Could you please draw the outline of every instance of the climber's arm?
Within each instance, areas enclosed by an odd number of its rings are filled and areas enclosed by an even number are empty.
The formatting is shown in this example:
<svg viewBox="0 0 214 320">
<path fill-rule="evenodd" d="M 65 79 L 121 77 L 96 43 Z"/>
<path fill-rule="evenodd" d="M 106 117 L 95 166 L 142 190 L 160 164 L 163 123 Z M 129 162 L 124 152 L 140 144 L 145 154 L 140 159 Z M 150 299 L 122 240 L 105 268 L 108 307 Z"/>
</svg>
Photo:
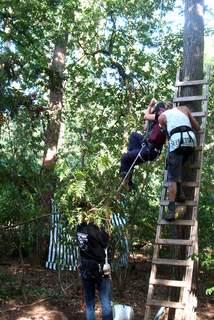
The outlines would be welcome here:
<svg viewBox="0 0 214 320">
<path fill-rule="evenodd" d="M 158 101 L 154 98 L 152 98 L 146 110 L 145 109 L 144 120 L 154 121 L 155 119 L 155 115 L 156 114 L 152 113 L 153 112 L 153 108 L 157 102 Z"/>
<path fill-rule="evenodd" d="M 158 121 L 161 127 L 166 128 L 166 124 L 167 120 L 166 121 L 166 117 L 163 113 L 158 117 Z"/>
</svg>

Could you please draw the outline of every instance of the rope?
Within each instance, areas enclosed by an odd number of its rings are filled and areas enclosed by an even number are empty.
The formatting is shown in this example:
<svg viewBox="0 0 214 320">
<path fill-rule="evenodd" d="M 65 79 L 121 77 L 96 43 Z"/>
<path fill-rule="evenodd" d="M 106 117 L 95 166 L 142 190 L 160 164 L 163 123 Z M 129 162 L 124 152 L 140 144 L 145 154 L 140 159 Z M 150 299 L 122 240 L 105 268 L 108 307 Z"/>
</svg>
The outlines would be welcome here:
<svg viewBox="0 0 214 320">
<path fill-rule="evenodd" d="M 122 186 L 123 186 L 126 179 L 134 166 L 138 158 L 138 156 L 139 158 L 142 150 L 145 146 L 144 142 L 140 150 L 137 155 L 128 171 L 120 184 L 117 190 L 117 193 L 121 190 Z"/>
<path fill-rule="evenodd" d="M 144 146 L 145 146 L 144 143 L 143 143 L 141 148 L 139 152 L 133 162 L 130 168 L 123 179 L 118 188 L 116 192 L 117 193 L 119 192 L 124 184 L 124 183 L 130 172 L 134 166 L 138 158 L 139 156 L 140 158 L 140 154 Z M 151 123 L 152 121 L 147 120 L 146 119 L 147 123 L 146 129 L 144 133 L 144 138 L 146 139 L 149 135 L 151 131 Z"/>
</svg>

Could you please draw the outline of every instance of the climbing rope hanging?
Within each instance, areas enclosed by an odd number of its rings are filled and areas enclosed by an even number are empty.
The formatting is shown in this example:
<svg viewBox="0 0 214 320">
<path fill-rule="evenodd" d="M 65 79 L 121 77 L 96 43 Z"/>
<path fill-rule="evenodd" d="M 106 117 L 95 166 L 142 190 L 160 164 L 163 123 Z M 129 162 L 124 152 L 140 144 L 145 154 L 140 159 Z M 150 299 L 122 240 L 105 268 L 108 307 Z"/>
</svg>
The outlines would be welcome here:
<svg viewBox="0 0 214 320">
<path fill-rule="evenodd" d="M 124 184 L 126 179 L 127 179 L 128 176 L 135 164 L 139 156 L 140 157 L 141 157 L 141 153 L 143 148 L 144 148 L 144 143 L 141 147 L 141 148 L 137 155 L 128 171 L 120 184 L 117 190 L 117 192 L 118 194 Z"/>
</svg>

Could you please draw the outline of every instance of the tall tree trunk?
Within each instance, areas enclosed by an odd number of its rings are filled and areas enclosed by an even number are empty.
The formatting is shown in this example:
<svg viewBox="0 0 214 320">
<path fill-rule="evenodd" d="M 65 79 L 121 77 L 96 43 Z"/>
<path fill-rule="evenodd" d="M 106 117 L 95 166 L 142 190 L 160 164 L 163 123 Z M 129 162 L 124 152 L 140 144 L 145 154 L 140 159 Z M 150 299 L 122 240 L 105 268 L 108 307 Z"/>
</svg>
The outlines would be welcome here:
<svg viewBox="0 0 214 320">
<path fill-rule="evenodd" d="M 183 80 L 202 80 L 204 77 L 203 71 L 204 55 L 204 21 L 203 17 L 204 11 L 204 0 L 185 0 L 185 14 L 184 37 L 184 43 L 183 66 Z M 193 96 L 202 94 L 202 86 L 200 85 L 198 86 L 184 87 L 181 92 L 181 96 Z M 193 102 L 191 105 L 191 109 L 196 111 L 201 109 L 201 101 L 197 102 Z M 187 169 L 183 176 L 188 177 L 189 181 L 194 181 L 196 178 L 193 173 L 189 174 L 189 170 Z M 187 195 L 194 198 L 194 193 L 190 191 L 191 192 Z"/>
<path fill-rule="evenodd" d="M 203 79 L 203 71 L 204 49 L 204 22 L 203 18 L 204 8 L 204 0 L 184 0 L 185 10 L 184 8 L 185 16 L 185 20 L 183 38 L 183 63 L 181 75 L 181 81 L 186 80 L 199 80 Z M 202 86 L 197 86 L 183 87 L 180 94 L 182 96 L 192 96 L 201 95 L 202 90 Z M 186 227 L 178 226 L 176 229 L 177 237 L 183 239 L 188 239 L 190 230 L 186 230 Z M 177 259 L 181 259 L 185 260 L 187 257 L 187 248 L 180 248 L 177 253 Z M 183 176 L 190 181 L 194 181 L 196 177 L 194 175 L 191 170 L 185 169 Z M 196 111 L 201 109 L 201 102 L 188 103 L 191 109 Z M 175 290 L 178 288 L 174 288 L 171 292 L 171 299 L 175 301 L 179 298 L 179 294 L 180 290 Z M 182 276 L 184 276 L 183 271 L 176 269 L 175 271 L 176 275 L 176 279 L 182 279 Z M 186 190 L 186 194 L 189 199 L 191 199 L 195 196 L 193 190 Z M 194 273 L 193 283 L 196 283 L 197 275 L 197 266 Z M 186 215 L 191 219 L 192 211 L 187 209 Z M 174 318 L 174 312 L 172 312 L 172 318 Z M 195 248 L 198 248 L 198 244 L 196 244 Z M 195 252 L 196 255 L 199 252 Z"/>
<path fill-rule="evenodd" d="M 204 21 L 203 17 L 204 9 L 204 0 L 185 0 L 185 20 L 183 38 L 183 61 L 182 76 L 183 80 L 198 80 L 203 79 L 203 71 L 204 49 Z M 201 86 L 184 87 L 182 91 L 182 96 L 186 96 L 199 95 L 201 92 Z M 196 104 L 195 109 L 199 108 Z"/>
<path fill-rule="evenodd" d="M 61 116 L 63 105 L 63 74 L 65 66 L 65 57 L 67 42 L 67 34 L 65 36 L 57 40 L 54 51 L 52 63 L 51 67 L 49 71 L 49 79 L 50 95 L 48 113 L 48 120 L 47 125 L 45 131 L 45 144 L 42 167 L 42 176 L 45 183 L 45 188 L 44 192 L 42 196 L 41 202 L 42 214 L 51 213 L 51 201 L 53 198 L 56 186 L 57 179 L 55 173 L 55 167 L 57 159 L 57 151 L 60 133 L 61 125 Z M 47 233 L 48 229 L 49 221 L 47 218 L 47 221 L 43 221 L 41 228 L 41 234 L 39 235 L 38 248 L 38 254 L 41 262 L 45 257 L 47 252 L 48 242 L 47 244 L 48 235 Z"/>
<path fill-rule="evenodd" d="M 50 71 L 50 81 L 49 79 L 50 87 L 49 115 L 48 125 L 45 134 L 45 150 L 43 160 L 43 167 L 48 168 L 52 168 L 55 166 L 57 151 L 61 122 L 61 113 L 63 106 L 63 75 L 65 64 L 65 56 L 67 41 L 67 36 L 63 39 L 59 39 L 55 47 L 52 64 Z"/>
</svg>

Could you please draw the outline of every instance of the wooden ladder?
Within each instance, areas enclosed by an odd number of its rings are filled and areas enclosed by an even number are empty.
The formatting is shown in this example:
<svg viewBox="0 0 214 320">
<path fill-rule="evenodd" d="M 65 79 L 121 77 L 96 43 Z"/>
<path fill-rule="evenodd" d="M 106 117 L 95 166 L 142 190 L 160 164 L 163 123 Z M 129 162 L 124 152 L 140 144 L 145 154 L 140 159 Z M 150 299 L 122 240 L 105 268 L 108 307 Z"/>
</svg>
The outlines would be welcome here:
<svg viewBox="0 0 214 320">
<path fill-rule="evenodd" d="M 178 213 L 178 218 L 172 222 L 167 222 L 164 218 L 168 204 L 167 193 L 168 187 L 166 170 L 165 169 L 161 195 L 159 215 L 154 246 L 151 271 L 144 320 L 151 320 L 155 318 L 152 312 L 156 312 L 157 308 L 165 308 L 165 316 L 157 319 L 191 320 L 196 319 L 196 312 L 197 300 L 194 294 L 194 273 L 197 266 L 194 256 L 198 254 L 198 230 L 197 215 L 199 199 L 199 192 L 201 176 L 203 155 L 203 150 L 205 139 L 205 133 L 207 114 L 209 81 L 210 79 L 210 68 L 208 68 L 205 79 L 192 81 L 180 81 L 180 71 L 177 72 L 175 87 L 175 95 L 173 101 L 173 106 L 178 106 L 187 101 L 200 103 L 200 110 L 196 112 L 192 112 L 192 115 L 197 118 L 201 126 L 200 131 L 196 133 L 197 141 L 197 145 L 195 153 L 187 167 L 186 171 L 194 174 L 194 181 L 182 181 L 183 188 L 188 191 L 191 199 L 184 202 L 186 203 L 176 203 L 176 216 Z M 202 90 L 202 95 L 181 97 L 181 89 L 186 86 L 201 86 Z M 172 293 L 176 290 L 176 300 L 172 297 Z M 182 260 L 179 255 L 183 249 Z M 158 300 L 158 296 L 164 297 Z"/>
</svg>

